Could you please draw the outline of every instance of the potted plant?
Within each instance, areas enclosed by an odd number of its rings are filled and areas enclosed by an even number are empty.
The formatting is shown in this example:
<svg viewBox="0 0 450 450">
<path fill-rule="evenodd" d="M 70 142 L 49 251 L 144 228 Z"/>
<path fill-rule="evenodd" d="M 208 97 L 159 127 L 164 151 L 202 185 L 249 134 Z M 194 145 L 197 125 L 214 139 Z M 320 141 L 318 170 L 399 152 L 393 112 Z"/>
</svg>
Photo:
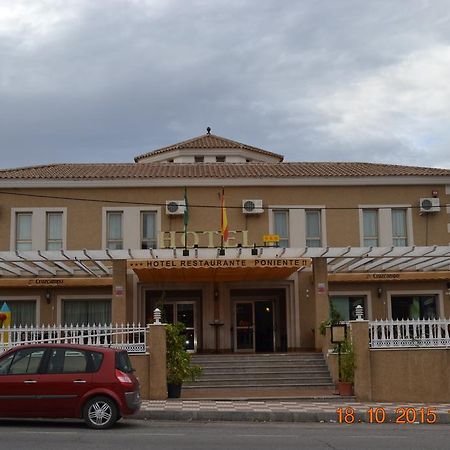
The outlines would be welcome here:
<svg viewBox="0 0 450 450">
<path fill-rule="evenodd" d="M 181 322 L 176 324 L 168 324 L 166 327 L 166 355 L 167 377 L 168 398 L 179 398 L 181 393 L 181 388 L 184 381 L 193 381 L 201 375 L 201 367 L 192 364 L 190 355 L 185 348 L 185 337 L 184 333 L 185 327 Z"/>
<path fill-rule="evenodd" d="M 351 340 L 348 338 L 341 344 L 340 367 L 340 376 L 338 384 L 338 390 L 340 395 L 345 396 L 349 396 L 353 395 L 353 388 L 354 374 L 356 366 L 355 361 L 355 355 L 353 347 Z"/>
</svg>

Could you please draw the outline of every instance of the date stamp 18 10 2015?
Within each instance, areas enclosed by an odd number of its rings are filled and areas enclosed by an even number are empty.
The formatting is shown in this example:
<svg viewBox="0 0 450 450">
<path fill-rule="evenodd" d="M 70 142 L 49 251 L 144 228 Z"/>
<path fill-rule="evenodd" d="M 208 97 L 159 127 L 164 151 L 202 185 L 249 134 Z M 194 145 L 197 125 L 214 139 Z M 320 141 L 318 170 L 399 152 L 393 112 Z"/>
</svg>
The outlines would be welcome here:
<svg viewBox="0 0 450 450">
<path fill-rule="evenodd" d="M 361 411 L 357 411 L 351 407 L 341 407 L 336 410 L 338 422 L 342 424 L 349 424 L 358 423 L 363 421 L 367 423 L 375 423 L 379 424 L 384 423 L 407 424 L 433 424 L 437 423 L 437 418 L 436 409 L 429 407 L 422 407 L 418 408 L 410 407 L 396 407 L 393 414 L 392 413 L 388 413 L 384 407 L 372 407 L 363 412 Z M 363 413 L 363 419 L 357 417 L 361 417 L 361 413 Z"/>
</svg>

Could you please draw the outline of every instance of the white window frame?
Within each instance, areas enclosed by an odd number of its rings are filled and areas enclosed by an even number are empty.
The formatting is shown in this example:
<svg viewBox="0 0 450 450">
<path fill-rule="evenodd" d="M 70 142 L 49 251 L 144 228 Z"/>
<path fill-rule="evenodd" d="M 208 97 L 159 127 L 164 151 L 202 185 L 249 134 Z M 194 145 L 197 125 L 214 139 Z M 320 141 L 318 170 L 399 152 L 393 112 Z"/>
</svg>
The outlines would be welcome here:
<svg viewBox="0 0 450 450">
<path fill-rule="evenodd" d="M 87 294 L 79 295 L 67 295 L 61 294 L 63 295 L 57 295 L 56 299 L 57 307 L 57 324 L 62 326 L 62 306 L 64 300 L 69 300 L 75 301 L 73 300 L 84 301 L 100 301 L 111 300 L 111 315 L 112 313 L 113 303 L 113 299 L 111 295 L 85 295 Z"/>
<path fill-rule="evenodd" d="M 445 319 L 444 308 L 444 292 L 441 290 L 388 290 L 386 293 L 387 297 L 388 315 L 388 319 L 392 321 L 392 296 L 419 296 L 423 295 L 425 296 L 429 295 L 433 295 L 437 296 L 437 305 L 436 303 L 437 310 L 436 312 L 439 319 Z"/>
<path fill-rule="evenodd" d="M 159 242 L 158 237 L 161 231 L 161 207 L 102 207 L 102 249 L 106 249 L 107 237 L 107 212 L 117 212 L 122 211 L 123 215 L 122 219 L 123 249 L 141 249 L 141 216 L 142 212 L 156 212 L 156 243 L 158 247 Z"/>
<path fill-rule="evenodd" d="M 327 247 L 326 218 L 326 205 L 268 205 L 269 217 L 269 233 L 274 234 L 274 219 L 273 210 L 288 210 L 289 216 L 289 247 L 296 248 L 301 248 L 306 247 L 306 210 L 319 210 L 321 219 L 320 223 L 321 229 L 321 247 Z"/>
<path fill-rule="evenodd" d="M 105 247 L 107 248 L 111 248 L 109 244 L 112 242 L 118 244 L 120 241 L 121 245 L 120 248 L 112 248 L 120 250 L 124 248 L 124 213 L 121 209 L 117 211 L 107 211 L 106 214 L 105 219 L 106 225 L 105 223 L 106 228 Z M 109 235 L 109 220 L 108 220 L 112 215 L 116 215 L 114 216 L 120 215 L 120 228 L 121 234 L 119 239 L 112 239 Z"/>
<path fill-rule="evenodd" d="M 63 212 L 61 211 L 46 211 L 46 231 L 45 229 L 46 235 L 46 245 L 45 249 L 50 251 L 48 248 L 49 243 L 52 242 L 57 242 L 61 241 L 61 249 L 64 249 L 63 240 Z M 61 217 L 61 238 L 60 240 L 52 239 L 49 238 L 49 218 L 51 215 L 55 215 L 60 213 Z"/>
<path fill-rule="evenodd" d="M 318 247 L 323 247 L 322 240 L 322 211 L 321 209 L 315 209 L 309 208 L 304 210 L 305 212 L 305 247 L 307 244 L 308 239 L 311 240 L 318 240 L 320 244 Z M 308 212 L 317 212 L 319 215 L 319 235 L 315 237 L 308 237 L 307 232 L 307 224 L 306 220 Z"/>
<path fill-rule="evenodd" d="M 393 246 L 392 217 L 392 209 L 406 209 L 406 222 L 407 242 L 407 246 L 414 246 L 413 232 L 412 205 L 404 204 L 365 204 L 363 205 L 358 205 L 359 211 L 360 246 L 364 247 L 364 233 L 363 210 L 367 209 L 374 210 L 378 210 L 378 247 L 389 247 Z"/>
<path fill-rule="evenodd" d="M 62 213 L 62 248 L 64 251 L 67 247 L 67 207 L 54 207 L 32 208 L 24 208 L 11 208 L 10 243 L 10 251 L 16 251 L 16 221 L 17 213 L 31 213 L 32 219 L 32 228 L 31 232 L 32 248 L 33 251 L 41 250 L 45 251 L 47 247 L 47 213 L 58 212 Z"/>
<path fill-rule="evenodd" d="M 364 306 L 365 310 L 365 314 L 366 320 L 372 320 L 372 291 L 329 291 L 328 296 L 331 297 L 336 297 L 340 296 L 345 297 L 359 297 L 357 296 L 365 297 L 365 304 Z"/>
</svg>

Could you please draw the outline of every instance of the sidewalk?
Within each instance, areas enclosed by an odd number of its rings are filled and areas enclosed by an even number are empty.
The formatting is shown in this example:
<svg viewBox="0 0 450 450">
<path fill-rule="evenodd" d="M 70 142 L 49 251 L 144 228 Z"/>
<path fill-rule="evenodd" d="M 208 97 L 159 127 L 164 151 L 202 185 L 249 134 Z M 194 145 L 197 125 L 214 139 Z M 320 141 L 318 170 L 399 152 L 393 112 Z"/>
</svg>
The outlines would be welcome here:
<svg viewBox="0 0 450 450">
<path fill-rule="evenodd" d="M 450 403 L 442 404 L 402 403 L 357 402 L 352 399 L 347 400 L 339 398 L 335 400 L 208 400 L 189 400 L 175 399 L 158 401 L 154 400 L 143 400 L 140 412 L 132 417 L 146 420 L 215 421 L 247 421 L 302 422 L 357 423 L 361 422 L 382 423 L 397 423 L 414 424 L 429 423 L 450 424 Z M 341 413 L 337 412 L 338 408 L 342 408 Z"/>
</svg>

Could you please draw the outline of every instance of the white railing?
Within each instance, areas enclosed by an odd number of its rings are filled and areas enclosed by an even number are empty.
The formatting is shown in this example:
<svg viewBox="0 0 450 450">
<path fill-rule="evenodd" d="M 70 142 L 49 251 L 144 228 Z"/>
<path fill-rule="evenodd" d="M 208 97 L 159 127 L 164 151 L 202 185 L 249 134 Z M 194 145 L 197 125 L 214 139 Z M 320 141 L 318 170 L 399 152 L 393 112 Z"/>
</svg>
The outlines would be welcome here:
<svg viewBox="0 0 450 450">
<path fill-rule="evenodd" d="M 66 343 L 118 348 L 126 350 L 130 353 L 146 353 L 146 345 L 147 327 L 140 324 L 110 324 L 86 325 L 60 325 L 24 326 L 5 328 L 0 328 L 0 352 L 19 345 L 30 344 L 50 343 L 55 344 L 68 344 Z"/>
<path fill-rule="evenodd" d="M 369 322 L 370 348 L 446 348 L 450 347 L 450 319 L 412 319 L 410 320 L 387 320 L 373 321 Z"/>
</svg>

